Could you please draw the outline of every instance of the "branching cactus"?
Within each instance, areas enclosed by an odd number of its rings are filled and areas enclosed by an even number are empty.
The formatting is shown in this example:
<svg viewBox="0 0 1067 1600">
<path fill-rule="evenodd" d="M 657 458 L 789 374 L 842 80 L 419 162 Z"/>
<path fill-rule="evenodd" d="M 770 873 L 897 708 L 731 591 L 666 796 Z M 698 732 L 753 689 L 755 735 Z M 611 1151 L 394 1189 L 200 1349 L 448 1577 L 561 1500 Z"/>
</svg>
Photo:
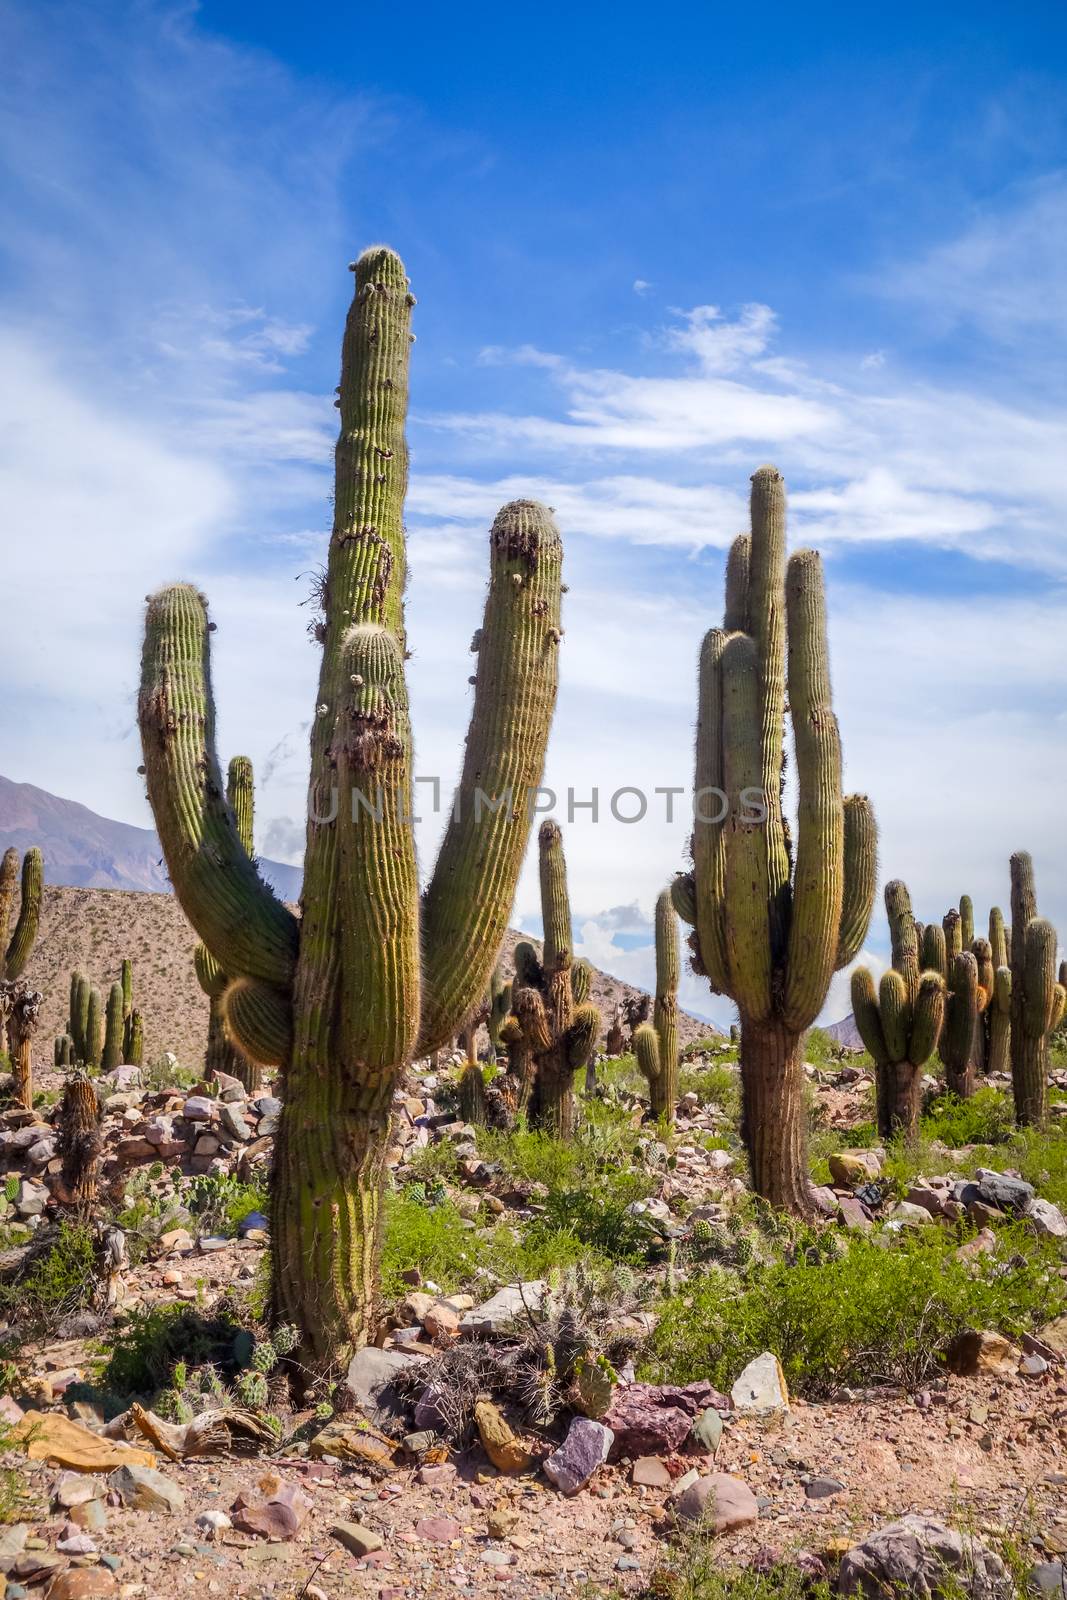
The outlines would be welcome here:
<svg viewBox="0 0 1067 1600">
<path fill-rule="evenodd" d="M 922 1072 L 937 1047 L 945 1016 L 945 983 L 939 971 L 920 971 L 918 932 L 906 886 L 897 879 L 886 885 L 885 900 L 891 938 L 891 968 L 883 975 L 877 993 L 870 970 L 859 966 L 853 971 L 851 983 L 853 1014 L 863 1041 L 875 1062 L 877 1079 L 877 1114 L 879 1134 L 887 1139 L 900 1132 L 910 1141 L 918 1135 Z"/>
<path fill-rule="evenodd" d="M 436 867 L 420 903 L 414 844 L 412 747 L 404 666 L 406 416 L 412 297 L 400 258 L 377 246 L 358 260 L 342 355 L 334 520 L 323 587 L 322 662 L 312 725 L 309 812 L 300 921 L 273 896 L 241 842 L 234 813 L 226 801 L 215 746 L 206 601 L 190 585 L 167 588 L 149 600 L 139 710 L 148 791 L 176 895 L 202 941 L 230 980 L 222 1000 L 227 1029 L 253 1059 L 284 1067 L 284 1105 L 275 1152 L 271 1221 L 275 1313 L 301 1329 L 303 1359 L 320 1365 L 341 1361 L 373 1331 L 383 1170 L 394 1090 L 412 1057 L 442 1049 L 485 993 L 502 942 L 529 833 L 529 794 L 539 785 L 557 690 L 562 546 L 553 518 L 541 505 L 521 500 L 502 509 L 490 533 L 490 573 L 463 769 Z"/>
<path fill-rule="evenodd" d="M 816 552 L 800 551 L 787 560 L 785 483 L 774 467 L 761 467 L 752 478 L 751 533 L 736 540 L 727 565 L 725 625 L 706 634 L 700 658 L 696 747 L 693 869 L 674 880 L 675 907 L 682 919 L 694 923 L 694 969 L 707 975 L 714 991 L 732 997 L 740 1012 L 743 1127 L 755 1191 L 773 1204 L 799 1215 L 810 1214 L 815 1203 L 807 1171 L 802 1039 L 824 1004 L 834 972 L 855 960 L 866 932 L 876 887 L 876 832 L 872 810 L 865 796 L 842 796 L 840 739 L 832 704 L 821 562 Z M 784 729 L 787 695 L 793 730 L 799 798 L 799 830 L 794 847 L 783 811 Z"/>
<path fill-rule="evenodd" d="M 560 1138 L 570 1138 L 575 1128 L 574 1076 L 592 1058 L 600 1028 L 600 1013 L 588 1000 L 590 976 L 586 962 L 573 960 L 571 915 L 561 832 L 555 820 L 545 820 L 539 831 L 539 869 L 544 938 L 541 960 L 530 943 L 522 940 L 515 949 L 515 977 L 512 988 L 512 1012 L 501 1031 L 509 1049 L 508 1100 L 514 1110 L 528 1115 L 532 1123 Z"/>
<path fill-rule="evenodd" d="M 678 923 L 670 888 L 658 896 L 655 917 L 656 986 L 653 1021 L 640 1024 L 634 1036 L 637 1063 L 648 1083 L 653 1117 L 673 1120 L 677 1106 L 679 1062 L 677 993 L 680 969 Z"/>
<path fill-rule="evenodd" d="M 250 1094 L 258 1089 L 263 1081 L 260 1064 L 246 1057 L 227 1034 L 223 1013 L 222 998 L 229 980 L 219 963 L 201 940 L 194 950 L 194 966 L 199 984 L 209 1001 L 208 1035 L 205 1056 L 205 1075 L 212 1079 L 220 1072 L 237 1078 Z M 245 756 L 234 756 L 229 763 L 227 773 L 226 799 L 232 813 L 238 839 L 250 862 L 253 856 L 254 808 L 254 776 L 251 760 Z"/>
<path fill-rule="evenodd" d="M 1033 863 L 1028 853 L 1018 852 L 1010 859 L 1012 924 L 1011 931 L 1011 1061 L 1016 1120 L 1020 1126 L 1044 1127 L 1049 1115 L 1048 1080 L 1048 1037 L 1063 1017 L 1067 992 L 1057 980 L 1057 936 L 1052 924 L 1038 916 Z"/>
</svg>

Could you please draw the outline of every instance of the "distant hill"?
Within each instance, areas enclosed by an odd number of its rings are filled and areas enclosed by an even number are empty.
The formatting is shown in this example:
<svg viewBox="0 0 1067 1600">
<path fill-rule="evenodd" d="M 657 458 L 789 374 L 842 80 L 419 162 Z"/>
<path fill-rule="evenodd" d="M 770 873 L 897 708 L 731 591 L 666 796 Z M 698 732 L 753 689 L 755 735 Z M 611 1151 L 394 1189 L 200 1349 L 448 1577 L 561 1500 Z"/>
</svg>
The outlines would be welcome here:
<svg viewBox="0 0 1067 1600">
<path fill-rule="evenodd" d="M 156 832 L 104 818 L 78 802 L 63 799 L 31 784 L 13 782 L 0 775 L 0 852 L 13 844 L 23 853 L 29 845 L 38 845 L 44 854 L 45 877 L 48 884 L 78 887 L 135 890 L 166 893 L 171 889 Z M 295 902 L 300 895 L 301 872 L 289 865 L 260 858 L 259 869 L 282 899 Z"/>
<path fill-rule="evenodd" d="M 834 1024 L 828 1026 L 822 1030 L 839 1044 L 851 1049 L 862 1050 L 864 1046 L 853 1016 L 851 1015 Z"/>
</svg>

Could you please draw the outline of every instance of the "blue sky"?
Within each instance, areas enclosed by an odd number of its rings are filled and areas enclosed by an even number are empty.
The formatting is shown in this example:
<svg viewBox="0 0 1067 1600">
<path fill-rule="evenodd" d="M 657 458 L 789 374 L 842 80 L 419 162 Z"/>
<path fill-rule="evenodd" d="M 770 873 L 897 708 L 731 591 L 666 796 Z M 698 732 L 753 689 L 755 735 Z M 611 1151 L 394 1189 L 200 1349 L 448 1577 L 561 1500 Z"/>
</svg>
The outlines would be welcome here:
<svg viewBox="0 0 1067 1600">
<path fill-rule="evenodd" d="M 980 910 L 1007 897 L 1007 853 L 1032 848 L 1045 910 L 1067 928 L 1063 854 L 1067 431 L 1067 12 L 1054 5 L 831 7 L 416 5 L 378 16 L 337 4 L 0 3 L 0 495 L 6 507 L 3 771 L 132 821 L 147 822 L 132 721 L 143 594 L 169 577 L 197 578 L 214 602 L 222 753 L 248 749 L 260 770 L 259 848 L 297 859 L 315 659 L 300 603 L 328 530 L 337 358 L 354 254 L 381 238 L 403 253 L 419 300 L 412 364 L 411 671 L 420 770 L 454 775 L 468 708 L 466 649 L 481 606 L 487 523 L 502 500 L 530 491 L 556 507 L 568 550 L 567 643 L 548 777 L 560 792 L 688 783 L 697 643 L 720 614 L 722 552 L 743 521 L 748 472 L 773 458 L 790 482 L 794 542 L 817 543 L 827 558 L 836 692 L 850 785 L 872 793 L 880 816 L 884 873 L 906 877 L 926 918 L 971 891 Z M 572 896 L 588 954 L 639 981 L 648 980 L 651 902 L 683 856 L 686 826 L 659 813 L 636 826 L 578 817 L 569 828 Z M 526 873 L 516 916 L 536 927 L 536 892 Z M 693 980 L 688 1001 L 728 1019 Z M 438 825 L 428 817 L 420 843 L 429 860 Z M 869 953 L 885 955 L 880 910 Z"/>
</svg>

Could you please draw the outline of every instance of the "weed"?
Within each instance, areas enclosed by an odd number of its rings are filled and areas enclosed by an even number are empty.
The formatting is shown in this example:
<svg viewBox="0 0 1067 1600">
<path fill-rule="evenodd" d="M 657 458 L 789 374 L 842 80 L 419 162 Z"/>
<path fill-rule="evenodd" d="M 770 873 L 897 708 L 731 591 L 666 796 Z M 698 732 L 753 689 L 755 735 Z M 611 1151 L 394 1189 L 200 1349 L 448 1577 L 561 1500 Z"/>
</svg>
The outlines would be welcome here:
<svg viewBox="0 0 1067 1600">
<path fill-rule="evenodd" d="M 121 1395 L 152 1395 L 171 1380 L 175 1367 L 182 1361 L 189 1367 L 228 1362 L 232 1356 L 234 1336 L 239 1331 L 236 1323 L 222 1312 L 208 1319 L 189 1306 L 171 1304 L 148 1308 L 136 1307 L 119 1319 L 102 1351 L 101 1382 L 109 1389 Z"/>
<path fill-rule="evenodd" d="M 922 1133 L 953 1149 L 976 1144 L 987 1145 L 1004 1143 L 1013 1133 L 1014 1114 L 1012 1100 L 1009 1095 L 990 1087 L 978 1089 L 970 1099 L 962 1100 L 951 1094 L 940 1096 L 931 1103 L 922 1119 Z"/>
<path fill-rule="evenodd" d="M 19 1279 L 0 1288 L 0 1306 L 16 1324 L 47 1334 L 53 1332 L 62 1321 L 90 1303 L 98 1274 L 91 1228 L 80 1224 L 62 1223 L 53 1238 L 32 1257 L 27 1269 Z"/>
</svg>

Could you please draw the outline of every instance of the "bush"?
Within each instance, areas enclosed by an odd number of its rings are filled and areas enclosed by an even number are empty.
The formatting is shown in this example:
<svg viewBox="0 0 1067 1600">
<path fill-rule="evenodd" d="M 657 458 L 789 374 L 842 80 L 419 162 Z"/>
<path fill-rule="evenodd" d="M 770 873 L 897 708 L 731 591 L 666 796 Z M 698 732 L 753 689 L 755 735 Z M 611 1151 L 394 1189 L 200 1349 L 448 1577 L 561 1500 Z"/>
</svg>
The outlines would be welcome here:
<svg viewBox="0 0 1067 1600">
<path fill-rule="evenodd" d="M 839 1385 L 916 1384 L 935 1371 L 950 1340 L 968 1327 L 996 1329 L 1014 1337 L 1056 1317 L 1067 1307 L 1067 1289 L 1058 1275 L 1055 1246 L 1040 1244 L 1020 1226 L 1002 1229 L 998 1251 L 968 1263 L 957 1258 L 957 1237 L 932 1225 L 894 1237 L 854 1238 L 841 1260 L 818 1259 L 817 1234 L 799 1240 L 791 1261 L 750 1266 L 743 1283 L 723 1274 L 683 1298 L 667 1302 L 648 1351 L 647 1368 L 659 1379 L 682 1383 L 704 1378 L 727 1389 L 747 1362 L 767 1349 L 779 1356 L 790 1384 L 800 1393 L 819 1396 Z"/>
<path fill-rule="evenodd" d="M 89 1306 L 96 1280 L 97 1268 L 92 1230 L 81 1224 L 63 1223 L 52 1241 L 33 1257 L 27 1271 L 16 1282 L 0 1287 L 0 1306 L 18 1326 L 34 1328 L 45 1334 L 52 1332 L 62 1320 Z"/>
<path fill-rule="evenodd" d="M 227 1364 L 232 1360 L 233 1342 L 239 1326 L 223 1314 L 207 1318 L 191 1306 L 170 1304 L 148 1308 L 136 1307 L 118 1321 L 102 1352 L 104 1358 L 100 1372 L 101 1383 L 118 1395 L 151 1395 L 168 1384 L 179 1361 L 191 1367 L 212 1363 Z"/>
<path fill-rule="evenodd" d="M 922 1120 L 922 1133 L 952 1149 L 977 1144 L 999 1144 L 1011 1138 L 1014 1127 L 1014 1110 L 1011 1096 L 987 1086 L 980 1089 L 969 1099 L 963 1100 L 952 1094 L 945 1094 L 932 1101 Z"/>
<path fill-rule="evenodd" d="M 678 1548 L 652 1573 L 646 1594 L 647 1600 L 831 1600 L 831 1589 L 827 1583 L 806 1578 L 797 1569 L 782 1565 L 763 1573 L 746 1570 L 722 1570 L 717 1567 L 714 1550 L 705 1538 L 694 1534 Z"/>
</svg>

